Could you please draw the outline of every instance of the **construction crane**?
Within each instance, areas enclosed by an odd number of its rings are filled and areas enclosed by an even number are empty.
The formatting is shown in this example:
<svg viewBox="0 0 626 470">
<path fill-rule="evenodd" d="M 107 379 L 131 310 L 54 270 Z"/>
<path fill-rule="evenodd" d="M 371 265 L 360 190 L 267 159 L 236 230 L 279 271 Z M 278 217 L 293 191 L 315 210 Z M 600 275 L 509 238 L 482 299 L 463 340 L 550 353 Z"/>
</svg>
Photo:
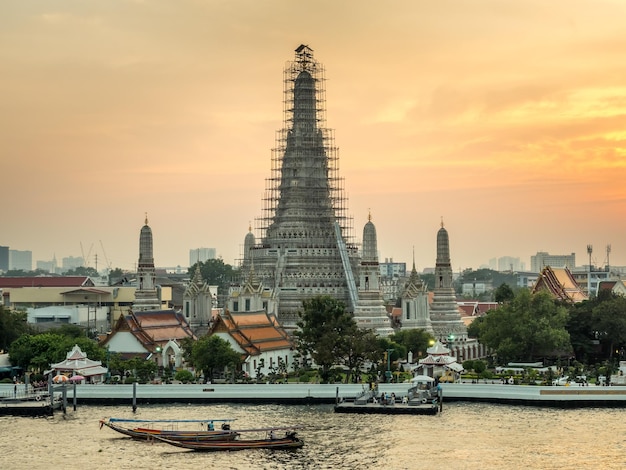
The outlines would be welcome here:
<svg viewBox="0 0 626 470">
<path fill-rule="evenodd" d="M 85 267 L 89 267 L 89 265 L 88 260 L 90 256 L 93 249 L 93 243 L 92 243 L 86 257 L 85 255 L 82 242 L 80 242 L 81 252 L 83 259 L 83 266 Z"/>
<path fill-rule="evenodd" d="M 106 253 L 102 240 L 100 240 L 100 244 L 102 249 L 108 271 L 111 272 L 112 270 L 112 264 L 109 260 Z"/>
</svg>

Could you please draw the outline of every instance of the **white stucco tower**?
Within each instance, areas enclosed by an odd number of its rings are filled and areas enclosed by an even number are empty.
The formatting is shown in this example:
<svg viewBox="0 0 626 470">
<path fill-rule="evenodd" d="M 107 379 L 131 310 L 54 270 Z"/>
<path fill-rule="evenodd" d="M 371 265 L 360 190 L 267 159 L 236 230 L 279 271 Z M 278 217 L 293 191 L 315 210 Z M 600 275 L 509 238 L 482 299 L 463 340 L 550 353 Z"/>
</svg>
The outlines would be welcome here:
<svg viewBox="0 0 626 470">
<path fill-rule="evenodd" d="M 139 255 L 137 275 L 137 288 L 135 292 L 135 300 L 132 307 L 134 311 L 161 310 L 161 304 L 156 284 L 156 277 L 153 253 L 153 238 L 152 231 L 148 224 L 147 214 L 146 213 L 145 223 L 140 232 L 139 249 Z"/>
<path fill-rule="evenodd" d="M 435 279 L 434 294 L 430 309 L 430 318 L 435 337 L 444 343 L 451 341 L 457 342 L 467 340 L 467 329 L 461 318 L 459 309 L 456 300 L 455 292 L 452 284 L 453 278 L 453 273 L 450 258 L 449 237 L 442 220 L 441 227 L 437 234 L 437 254 L 435 270 Z"/>
<path fill-rule="evenodd" d="M 354 316 L 358 326 L 375 330 L 376 334 L 386 336 L 393 333 L 389 317 L 385 308 L 380 283 L 380 270 L 377 247 L 377 235 L 375 226 L 371 220 L 371 214 L 368 214 L 368 221 L 365 225 L 363 230 L 362 253 L 359 268 L 359 278 L 358 299 L 354 311 Z"/>
</svg>

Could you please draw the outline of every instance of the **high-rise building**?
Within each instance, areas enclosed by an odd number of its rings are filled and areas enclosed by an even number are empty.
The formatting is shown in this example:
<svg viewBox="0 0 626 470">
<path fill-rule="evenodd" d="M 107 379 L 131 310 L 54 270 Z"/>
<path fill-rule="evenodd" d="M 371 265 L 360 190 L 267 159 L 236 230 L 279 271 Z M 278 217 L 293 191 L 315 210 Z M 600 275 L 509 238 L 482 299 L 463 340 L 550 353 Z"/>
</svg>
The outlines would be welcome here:
<svg viewBox="0 0 626 470">
<path fill-rule="evenodd" d="M 549 266 L 555 268 L 563 268 L 567 267 L 570 271 L 576 267 L 575 262 L 575 253 L 571 253 L 570 255 L 552 255 L 546 252 L 537 252 L 536 255 L 531 256 L 531 271 L 537 273 L 541 272 L 544 268 Z"/>
<path fill-rule="evenodd" d="M 519 271 L 524 269 L 524 266 L 520 259 L 521 258 L 508 256 L 502 256 L 504 257 L 499 257 L 497 261 L 498 265 L 497 270 L 501 272 L 508 272 L 506 271 L 514 272 Z"/>
<path fill-rule="evenodd" d="M 32 251 L 26 250 L 9 250 L 9 270 L 21 270 L 27 272 L 32 271 Z"/>
<path fill-rule="evenodd" d="M 9 270 L 9 247 L 7 246 L 0 246 L 0 272 L 5 272 Z"/>
<path fill-rule="evenodd" d="M 203 263 L 210 259 L 216 259 L 216 248 L 209 248 L 199 247 L 201 248 L 189 249 L 189 265 L 190 267 L 194 265 L 199 262 Z"/>
<path fill-rule="evenodd" d="M 56 261 L 54 260 L 49 261 L 37 260 L 36 263 L 36 269 L 42 271 L 44 271 L 50 273 L 56 273 Z"/>
<path fill-rule="evenodd" d="M 381 276 L 391 279 L 403 278 L 407 276 L 406 262 L 394 262 L 393 259 L 385 258 L 385 261 L 379 263 Z"/>
<path fill-rule="evenodd" d="M 69 257 L 63 257 L 61 267 L 63 272 L 70 271 L 68 270 L 73 270 L 79 267 L 83 267 L 85 265 L 85 261 L 83 257 L 67 256 Z"/>
<path fill-rule="evenodd" d="M 357 245 L 354 241 L 352 219 L 347 214 L 347 203 L 343 189 L 343 180 L 338 173 L 338 152 L 334 143 L 333 132 L 325 127 L 324 67 L 313 58 L 313 50 L 304 44 L 296 48 L 294 61 L 288 63 L 284 71 L 284 126 L 277 134 L 277 147 L 273 150 L 271 175 L 267 180 L 264 215 L 255 221 L 258 238 L 248 234 L 245 241 L 243 266 L 253 265 L 256 274 L 265 286 L 273 291 L 278 302 L 277 311 L 280 321 L 288 328 L 295 326 L 304 299 L 320 295 L 329 295 L 345 303 L 348 311 L 355 312 L 358 302 L 360 257 Z M 372 277 L 367 277 L 371 288 Z"/>
</svg>

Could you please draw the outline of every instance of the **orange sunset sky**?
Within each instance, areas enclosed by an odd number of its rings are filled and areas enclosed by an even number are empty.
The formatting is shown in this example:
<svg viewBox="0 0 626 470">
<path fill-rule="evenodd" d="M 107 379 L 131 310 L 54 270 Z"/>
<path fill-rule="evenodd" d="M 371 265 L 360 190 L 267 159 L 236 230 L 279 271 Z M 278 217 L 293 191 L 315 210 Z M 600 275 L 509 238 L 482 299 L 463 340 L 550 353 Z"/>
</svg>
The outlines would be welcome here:
<svg viewBox="0 0 626 470">
<path fill-rule="evenodd" d="M 33 260 L 47 260 L 90 253 L 87 265 L 105 268 L 105 254 L 112 267 L 133 268 L 138 258 L 139 233 L 147 211 L 153 234 L 156 266 L 187 266 L 191 247 L 214 247 L 227 264 L 239 259 L 249 223 L 262 214 L 265 178 L 269 177 L 276 131 L 283 126 L 283 67 L 300 44 L 308 44 L 326 70 L 327 127 L 334 129 L 349 208 L 359 240 L 370 209 L 377 228 L 379 258 L 411 263 L 414 249 L 417 270 L 435 265 L 437 232 L 442 216 L 450 236 L 453 269 L 477 268 L 497 256 L 518 256 L 530 269 L 530 256 L 541 250 L 560 255 L 575 252 L 577 265 L 588 264 L 586 244 L 594 245 L 593 263 L 604 266 L 606 244 L 613 245 L 609 264 L 626 266 L 626 2 L 622 0 L 326 1 L 109 0 L 105 1 L 35 0 L 0 3 L 0 96 L 1 216 L 0 245 L 33 252 Z"/>
</svg>

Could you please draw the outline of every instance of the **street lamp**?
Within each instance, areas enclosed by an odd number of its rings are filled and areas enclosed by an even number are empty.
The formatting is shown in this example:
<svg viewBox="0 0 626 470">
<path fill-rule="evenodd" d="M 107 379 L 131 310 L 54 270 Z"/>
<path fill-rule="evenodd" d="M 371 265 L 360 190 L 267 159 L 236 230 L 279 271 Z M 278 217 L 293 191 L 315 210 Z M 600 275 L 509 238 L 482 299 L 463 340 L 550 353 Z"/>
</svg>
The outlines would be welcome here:
<svg viewBox="0 0 626 470">
<path fill-rule="evenodd" d="M 388 382 L 389 382 L 392 375 L 391 373 L 390 366 L 390 359 L 391 353 L 395 350 L 393 349 L 387 349 L 385 353 L 385 354 L 387 361 L 387 369 L 385 374 L 387 381 Z"/>
</svg>

